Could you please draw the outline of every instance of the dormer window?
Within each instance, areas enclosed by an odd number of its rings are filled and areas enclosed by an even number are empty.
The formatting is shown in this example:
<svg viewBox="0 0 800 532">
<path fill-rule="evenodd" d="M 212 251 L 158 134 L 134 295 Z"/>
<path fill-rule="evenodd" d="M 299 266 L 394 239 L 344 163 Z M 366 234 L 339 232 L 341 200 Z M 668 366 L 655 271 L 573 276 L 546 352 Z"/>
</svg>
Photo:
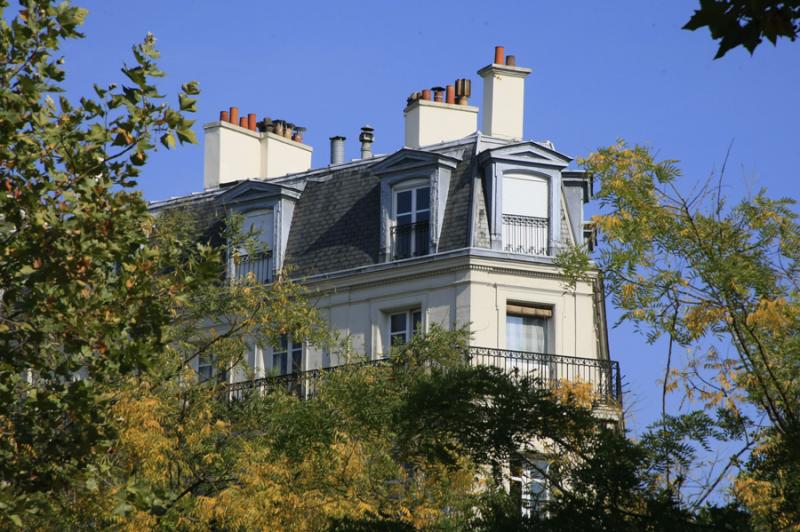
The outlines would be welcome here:
<svg viewBox="0 0 800 532">
<path fill-rule="evenodd" d="M 242 225 L 242 230 L 245 235 L 250 235 L 253 239 L 252 246 L 242 247 L 232 252 L 231 263 L 231 270 L 233 279 L 245 279 L 251 274 L 257 282 L 267 283 L 271 282 L 273 269 L 272 254 L 274 227 L 274 221 L 273 210 L 256 210 L 245 213 Z"/>
<path fill-rule="evenodd" d="M 562 231 L 569 231 L 569 226 L 562 227 L 562 173 L 572 159 L 555 151 L 551 145 L 531 142 L 520 143 L 484 150 L 478 157 L 483 176 L 487 215 L 492 249 L 521 255 L 536 256 L 551 256 L 555 250 L 554 244 L 562 241 Z"/>
<path fill-rule="evenodd" d="M 451 176 L 460 159 L 449 155 L 408 149 L 404 149 L 375 164 L 371 169 L 380 179 L 380 234 L 380 257 L 382 261 L 392 261 L 437 253 L 444 220 L 444 207 L 447 203 Z"/>
<path fill-rule="evenodd" d="M 430 253 L 430 184 L 426 181 L 417 181 L 406 184 L 396 186 L 393 191 L 393 226 L 391 230 L 391 248 L 393 260 L 426 255 Z"/>
</svg>

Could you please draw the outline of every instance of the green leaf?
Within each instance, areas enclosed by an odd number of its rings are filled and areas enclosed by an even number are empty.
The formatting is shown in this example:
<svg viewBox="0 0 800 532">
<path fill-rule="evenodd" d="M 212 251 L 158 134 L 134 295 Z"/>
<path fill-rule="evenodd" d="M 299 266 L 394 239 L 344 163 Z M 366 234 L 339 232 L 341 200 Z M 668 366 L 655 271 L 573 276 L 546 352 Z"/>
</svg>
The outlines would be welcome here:
<svg viewBox="0 0 800 532">
<path fill-rule="evenodd" d="M 189 128 L 181 129 L 176 130 L 179 139 L 182 144 L 184 143 L 197 144 L 197 139 L 195 135 L 193 130 Z"/>
<path fill-rule="evenodd" d="M 168 149 L 172 149 L 175 147 L 176 143 L 175 139 L 172 133 L 168 132 L 161 136 L 160 140 L 162 144 Z"/>
<path fill-rule="evenodd" d="M 197 112 L 196 106 L 197 100 L 189 97 L 184 94 L 179 94 L 179 103 L 181 111 L 192 112 Z"/>
<path fill-rule="evenodd" d="M 189 95 L 197 95 L 200 93 L 198 81 L 191 81 L 182 85 L 181 90 L 185 93 Z"/>
</svg>

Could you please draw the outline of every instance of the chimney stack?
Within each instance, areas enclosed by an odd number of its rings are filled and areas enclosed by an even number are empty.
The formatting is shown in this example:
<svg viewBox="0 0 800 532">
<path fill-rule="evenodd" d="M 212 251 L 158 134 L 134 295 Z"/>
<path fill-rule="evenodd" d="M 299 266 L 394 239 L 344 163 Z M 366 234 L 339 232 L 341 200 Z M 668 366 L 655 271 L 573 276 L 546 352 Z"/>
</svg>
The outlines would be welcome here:
<svg viewBox="0 0 800 532">
<path fill-rule="evenodd" d="M 479 75 L 483 78 L 483 101 L 482 132 L 486 135 L 511 140 L 519 140 L 523 138 L 524 104 L 524 98 L 525 78 L 531 73 L 532 69 L 516 66 L 516 57 L 512 55 L 506 56 L 503 46 L 496 46 L 495 51 L 494 62 L 478 71 Z"/>
<path fill-rule="evenodd" d="M 251 178 L 265 179 L 308 170 L 311 166 L 312 148 L 302 143 L 304 128 L 292 125 L 282 120 L 273 121 L 269 118 L 265 118 L 259 122 L 256 114 L 250 113 L 240 117 L 237 107 L 232 107 L 227 111 L 220 111 L 218 122 L 212 122 L 204 125 L 204 188 L 209 189 Z"/>
<path fill-rule="evenodd" d="M 405 146 L 415 148 L 460 139 L 474 133 L 477 129 L 478 108 L 468 106 L 469 80 L 459 79 L 453 84 L 449 84 L 445 87 L 437 86 L 413 93 L 407 98 L 407 105 L 404 111 L 405 125 Z"/>
<path fill-rule="evenodd" d="M 341 136 L 330 137 L 330 165 L 336 165 L 344 163 L 344 143 L 347 137 Z"/>
<path fill-rule="evenodd" d="M 370 125 L 366 125 L 361 128 L 361 132 L 359 136 L 359 140 L 361 143 L 361 159 L 368 159 L 373 157 L 372 146 L 374 139 L 374 129 Z"/>
</svg>

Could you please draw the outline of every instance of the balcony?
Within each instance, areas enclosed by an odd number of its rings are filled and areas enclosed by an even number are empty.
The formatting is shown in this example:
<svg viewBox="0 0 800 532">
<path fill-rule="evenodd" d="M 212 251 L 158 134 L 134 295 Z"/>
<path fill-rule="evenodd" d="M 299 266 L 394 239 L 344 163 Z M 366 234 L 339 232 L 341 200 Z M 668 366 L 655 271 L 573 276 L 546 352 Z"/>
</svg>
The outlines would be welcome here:
<svg viewBox="0 0 800 532">
<path fill-rule="evenodd" d="M 465 354 L 466 359 L 472 364 L 498 367 L 516 378 L 535 377 L 543 388 L 555 389 L 567 383 L 581 384 L 589 387 L 593 401 L 597 405 L 604 405 L 622 408 L 622 394 L 619 364 L 615 361 L 537 353 L 504 350 L 491 348 L 470 347 Z M 268 393 L 275 390 L 284 390 L 302 399 L 309 399 L 316 395 L 321 377 L 326 373 L 334 371 L 344 366 L 331 367 L 234 383 L 227 388 L 228 397 L 234 400 L 241 399 L 252 393 Z M 386 358 L 362 363 L 364 365 L 379 365 L 388 363 Z"/>
<path fill-rule="evenodd" d="M 271 252 L 258 252 L 251 254 L 240 254 L 231 258 L 230 263 L 230 278 L 236 280 L 246 279 L 251 272 L 256 281 L 262 283 L 268 283 L 272 281 L 273 273 L 273 264 Z"/>
<path fill-rule="evenodd" d="M 391 252 L 392 260 L 397 260 L 420 256 L 428 255 L 430 251 L 430 223 L 427 221 L 395 226 L 391 228 Z"/>
<path fill-rule="evenodd" d="M 527 255 L 549 255 L 550 250 L 549 243 L 549 226 L 547 218 L 541 218 L 517 215 L 503 214 L 503 221 L 502 235 L 504 247 L 504 251 Z"/>
</svg>

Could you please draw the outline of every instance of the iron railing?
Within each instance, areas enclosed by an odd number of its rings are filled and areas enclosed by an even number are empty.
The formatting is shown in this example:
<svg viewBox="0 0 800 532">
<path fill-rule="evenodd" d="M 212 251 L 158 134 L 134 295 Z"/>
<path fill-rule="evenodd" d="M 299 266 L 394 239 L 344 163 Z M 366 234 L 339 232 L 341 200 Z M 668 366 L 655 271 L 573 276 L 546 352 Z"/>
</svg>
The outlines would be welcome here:
<svg viewBox="0 0 800 532">
<path fill-rule="evenodd" d="M 594 403 L 622 405 L 622 392 L 619 365 L 616 361 L 478 347 L 470 347 L 464 355 L 471 364 L 497 367 L 517 378 L 529 377 L 536 378 L 540 385 L 552 389 L 571 383 L 588 386 Z M 226 393 L 229 399 L 241 399 L 253 393 L 265 394 L 277 390 L 284 390 L 302 399 L 308 399 L 316 396 L 321 378 L 326 373 L 345 367 L 354 367 L 353 363 L 321 369 L 317 369 L 277 376 L 272 376 L 229 384 Z M 383 358 L 360 363 L 362 365 L 377 365 L 386 364 L 388 359 Z"/>
<path fill-rule="evenodd" d="M 529 255 L 548 255 L 550 251 L 549 240 L 549 226 L 547 218 L 542 218 L 516 215 L 504 214 L 502 234 L 504 250 L 508 252 Z"/>
<path fill-rule="evenodd" d="M 272 281 L 273 273 L 273 264 L 271 252 L 258 252 L 251 254 L 240 254 L 231 258 L 231 273 L 230 277 L 233 279 L 246 279 L 251 272 L 256 281 L 262 283 L 268 283 Z"/>
<path fill-rule="evenodd" d="M 541 384 L 549 388 L 556 388 L 568 383 L 588 386 L 594 400 L 601 402 L 615 402 L 621 404 L 622 396 L 621 379 L 618 361 L 539 353 L 507 350 L 492 348 L 470 347 L 468 353 L 470 360 L 473 364 L 498 367 L 508 373 L 518 377 L 529 377 L 538 379 Z"/>
<path fill-rule="evenodd" d="M 283 390 L 302 399 L 310 399 L 317 395 L 320 381 L 323 375 L 343 368 L 354 368 L 359 366 L 372 365 L 376 366 L 386 364 L 388 359 L 383 358 L 364 362 L 346 364 L 279 375 L 270 375 L 265 377 L 232 383 L 226 387 L 226 397 L 233 400 L 240 400 L 252 394 L 258 394 L 265 395 L 274 391 Z"/>
<path fill-rule="evenodd" d="M 396 260 L 420 256 L 428 255 L 430 246 L 430 225 L 428 221 L 420 222 L 395 226 L 391 228 L 391 243 L 392 259 Z"/>
</svg>

